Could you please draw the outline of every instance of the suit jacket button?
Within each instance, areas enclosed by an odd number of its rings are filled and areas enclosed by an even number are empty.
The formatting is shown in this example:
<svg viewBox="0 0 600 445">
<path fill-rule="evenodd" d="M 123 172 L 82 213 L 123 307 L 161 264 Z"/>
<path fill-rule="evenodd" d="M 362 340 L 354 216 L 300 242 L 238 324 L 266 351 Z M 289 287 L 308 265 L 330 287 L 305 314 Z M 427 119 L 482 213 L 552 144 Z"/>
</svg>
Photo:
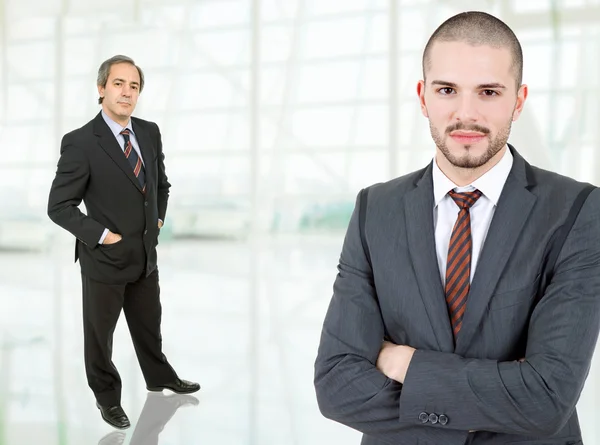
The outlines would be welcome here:
<svg viewBox="0 0 600 445">
<path fill-rule="evenodd" d="M 433 424 L 437 424 L 439 419 L 437 415 L 435 413 L 431 413 L 429 416 L 429 421 Z"/>
<path fill-rule="evenodd" d="M 449 418 L 445 415 L 443 415 L 443 414 L 439 416 L 439 422 L 441 425 L 445 425 L 449 422 Z"/>
<path fill-rule="evenodd" d="M 145 230 L 144 233 L 145 236 L 147 234 L 147 230 Z"/>
<path fill-rule="evenodd" d="M 148 206 L 148 202 L 146 200 L 144 204 L 146 206 Z"/>
<path fill-rule="evenodd" d="M 427 413 L 423 412 L 419 414 L 419 420 L 424 424 L 428 422 L 429 420 L 429 415 Z"/>
</svg>

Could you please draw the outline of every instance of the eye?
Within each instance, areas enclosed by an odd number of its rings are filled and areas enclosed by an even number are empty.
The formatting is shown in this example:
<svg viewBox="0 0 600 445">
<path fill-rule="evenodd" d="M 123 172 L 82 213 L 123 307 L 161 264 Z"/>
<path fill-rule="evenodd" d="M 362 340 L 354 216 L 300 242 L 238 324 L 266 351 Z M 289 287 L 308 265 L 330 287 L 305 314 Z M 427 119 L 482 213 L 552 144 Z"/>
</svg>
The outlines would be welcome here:
<svg viewBox="0 0 600 445">
<path fill-rule="evenodd" d="M 443 95 L 449 95 L 453 93 L 454 91 L 454 89 L 450 87 L 445 87 L 440 89 L 437 91 Z"/>
<path fill-rule="evenodd" d="M 132 86 L 132 89 L 136 90 L 139 88 L 136 86 Z"/>
<path fill-rule="evenodd" d="M 483 90 L 482 93 L 486 96 L 492 97 L 493 96 L 497 96 L 500 94 L 496 91 L 492 90 Z"/>
</svg>

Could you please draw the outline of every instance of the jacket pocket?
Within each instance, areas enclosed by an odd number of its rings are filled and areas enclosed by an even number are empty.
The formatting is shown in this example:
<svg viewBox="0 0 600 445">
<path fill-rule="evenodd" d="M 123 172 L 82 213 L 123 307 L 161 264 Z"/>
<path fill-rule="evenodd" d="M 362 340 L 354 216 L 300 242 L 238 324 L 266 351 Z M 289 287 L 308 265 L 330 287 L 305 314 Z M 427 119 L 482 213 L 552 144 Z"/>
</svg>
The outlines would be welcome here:
<svg viewBox="0 0 600 445">
<path fill-rule="evenodd" d="M 107 245 L 101 244 L 97 250 L 98 251 L 97 260 L 103 263 L 115 266 L 119 268 L 124 268 L 130 260 L 131 252 L 127 244 L 127 238 L 123 237 L 119 242 Z"/>
</svg>

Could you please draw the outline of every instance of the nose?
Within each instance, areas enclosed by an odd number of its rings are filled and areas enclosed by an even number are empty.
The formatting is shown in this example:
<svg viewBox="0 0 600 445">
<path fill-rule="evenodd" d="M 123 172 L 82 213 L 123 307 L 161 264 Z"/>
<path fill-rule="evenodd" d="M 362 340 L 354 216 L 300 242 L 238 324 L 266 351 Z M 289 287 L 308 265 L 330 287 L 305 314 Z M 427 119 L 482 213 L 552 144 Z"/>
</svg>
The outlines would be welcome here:
<svg viewBox="0 0 600 445">
<path fill-rule="evenodd" d="M 479 114 L 476 99 L 470 95 L 467 94 L 460 97 L 458 101 L 457 109 L 455 113 L 455 120 L 465 122 L 476 122 L 479 118 Z"/>
</svg>

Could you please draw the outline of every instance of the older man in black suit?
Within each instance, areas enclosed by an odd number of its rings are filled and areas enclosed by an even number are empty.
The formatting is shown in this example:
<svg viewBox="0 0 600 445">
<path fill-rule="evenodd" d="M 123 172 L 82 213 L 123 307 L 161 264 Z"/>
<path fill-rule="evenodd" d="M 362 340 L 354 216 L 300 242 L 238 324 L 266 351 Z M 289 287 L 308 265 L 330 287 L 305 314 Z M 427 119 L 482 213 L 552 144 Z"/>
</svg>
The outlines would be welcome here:
<svg viewBox="0 0 600 445">
<path fill-rule="evenodd" d="M 180 379 L 162 352 L 160 295 L 156 248 L 159 232 L 165 218 L 170 185 L 166 176 L 160 131 L 155 123 L 131 117 L 144 84 L 143 72 L 128 56 L 116 56 L 103 62 L 99 69 L 97 82 L 102 110 L 91 122 L 63 136 L 56 175 L 49 195 L 48 214 L 51 219 L 76 237 L 75 260 L 79 259 L 82 275 L 85 365 L 89 385 L 95 395 L 103 419 L 116 428 L 127 428 L 131 424 L 120 405 L 121 379 L 111 359 L 113 334 L 120 312 L 124 311 L 135 349 L 148 389 L 153 392 L 167 389 L 181 394 L 199 391 L 200 385 Z M 87 210 L 87 216 L 77 208 L 83 199 Z"/>
</svg>

